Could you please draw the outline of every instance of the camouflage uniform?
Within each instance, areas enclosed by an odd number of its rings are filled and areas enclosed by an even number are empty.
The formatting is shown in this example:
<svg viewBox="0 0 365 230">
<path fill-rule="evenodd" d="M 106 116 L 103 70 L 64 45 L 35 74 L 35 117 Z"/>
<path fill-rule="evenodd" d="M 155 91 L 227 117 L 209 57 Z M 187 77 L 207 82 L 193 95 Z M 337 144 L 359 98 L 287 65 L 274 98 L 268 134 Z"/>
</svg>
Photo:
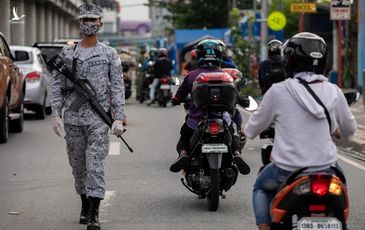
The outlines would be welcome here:
<svg viewBox="0 0 365 230">
<path fill-rule="evenodd" d="M 109 150 L 109 128 L 96 113 L 92 109 L 89 103 L 82 104 L 75 107 L 79 102 L 77 93 L 73 90 L 72 83 L 59 73 L 55 72 L 51 81 L 52 105 L 52 112 L 53 117 L 60 116 L 64 119 L 66 135 L 67 151 L 69 159 L 69 163 L 72 169 L 75 180 L 75 186 L 77 194 L 82 194 L 103 199 L 105 194 L 104 162 Z M 121 63 L 116 50 L 102 43 L 98 42 L 96 46 L 87 49 L 76 46 L 68 46 L 62 49 L 61 54 L 71 69 L 72 67 L 73 58 L 77 58 L 76 72 L 75 74 L 78 79 L 87 79 L 99 102 L 106 111 L 113 110 L 113 120 L 122 120 L 125 118 L 124 111 L 124 85 L 122 75 Z"/>
</svg>

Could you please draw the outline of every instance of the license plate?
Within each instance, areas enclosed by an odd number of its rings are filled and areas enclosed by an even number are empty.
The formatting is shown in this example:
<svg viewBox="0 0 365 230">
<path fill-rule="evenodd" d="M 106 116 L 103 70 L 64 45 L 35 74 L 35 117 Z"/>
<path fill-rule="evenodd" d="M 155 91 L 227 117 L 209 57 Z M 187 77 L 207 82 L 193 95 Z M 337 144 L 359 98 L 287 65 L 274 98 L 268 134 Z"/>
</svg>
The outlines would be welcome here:
<svg viewBox="0 0 365 230">
<path fill-rule="evenodd" d="M 333 217 L 307 217 L 300 219 L 298 222 L 298 230 L 342 230 L 342 226 L 341 222 L 337 219 Z"/>
<path fill-rule="evenodd" d="M 228 149 L 227 145 L 223 144 L 203 144 L 202 147 L 202 153 L 228 153 Z"/>
<path fill-rule="evenodd" d="M 161 89 L 170 89 L 170 85 L 164 84 L 165 85 L 161 85 L 160 88 Z"/>
</svg>

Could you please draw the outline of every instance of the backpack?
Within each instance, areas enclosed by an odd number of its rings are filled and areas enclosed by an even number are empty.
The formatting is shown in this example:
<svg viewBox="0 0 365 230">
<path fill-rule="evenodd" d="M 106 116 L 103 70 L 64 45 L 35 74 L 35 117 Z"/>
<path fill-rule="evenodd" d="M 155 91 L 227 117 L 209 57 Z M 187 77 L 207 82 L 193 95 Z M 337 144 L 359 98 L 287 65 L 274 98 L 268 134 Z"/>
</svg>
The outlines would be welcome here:
<svg viewBox="0 0 365 230">
<path fill-rule="evenodd" d="M 282 59 L 278 57 L 274 57 L 269 59 L 268 72 L 267 70 L 266 77 L 267 81 L 271 83 L 270 86 L 274 83 L 277 83 L 282 81 L 286 79 L 286 76 L 284 67 Z"/>
</svg>

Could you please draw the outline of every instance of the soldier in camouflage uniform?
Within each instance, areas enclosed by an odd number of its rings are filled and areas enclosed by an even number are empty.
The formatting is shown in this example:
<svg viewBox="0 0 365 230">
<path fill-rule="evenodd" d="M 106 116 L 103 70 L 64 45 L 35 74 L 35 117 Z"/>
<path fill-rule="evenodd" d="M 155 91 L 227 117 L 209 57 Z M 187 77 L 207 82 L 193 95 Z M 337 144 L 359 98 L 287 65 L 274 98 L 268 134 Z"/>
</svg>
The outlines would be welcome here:
<svg viewBox="0 0 365 230">
<path fill-rule="evenodd" d="M 75 181 L 76 192 L 81 195 L 82 205 L 80 224 L 87 224 L 87 230 L 101 229 L 98 219 L 98 212 L 100 201 L 105 195 L 104 163 L 109 150 L 109 128 L 91 107 L 89 103 L 81 103 L 77 94 L 73 89 L 72 82 L 68 80 L 61 74 L 54 72 L 51 82 L 52 110 L 53 127 L 59 137 L 64 127 L 69 162 Z M 76 45 L 64 47 L 61 54 L 78 79 L 86 79 L 105 111 L 113 111 L 113 124 L 111 130 L 112 134 L 119 135 L 123 133 L 124 106 L 125 104 L 121 62 L 116 50 L 97 40 L 97 32 L 102 25 L 101 19 L 102 13 L 101 8 L 93 4 L 85 4 L 80 7 L 80 28 L 83 35 L 82 41 Z"/>
</svg>

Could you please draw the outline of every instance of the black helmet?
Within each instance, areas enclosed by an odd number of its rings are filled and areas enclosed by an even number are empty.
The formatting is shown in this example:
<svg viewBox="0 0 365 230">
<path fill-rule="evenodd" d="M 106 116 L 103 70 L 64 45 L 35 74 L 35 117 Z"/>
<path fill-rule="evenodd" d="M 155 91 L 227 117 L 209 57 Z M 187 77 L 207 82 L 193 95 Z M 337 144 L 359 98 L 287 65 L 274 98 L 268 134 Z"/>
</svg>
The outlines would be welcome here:
<svg viewBox="0 0 365 230">
<path fill-rule="evenodd" d="M 287 41 L 285 43 L 283 47 L 284 61 L 285 66 L 288 76 L 292 77 L 294 73 L 306 71 L 313 72 L 317 74 L 322 74 L 324 73 L 327 61 L 327 47 L 326 43 L 323 38 L 315 34 L 307 32 L 303 32 L 295 35 Z"/>
<path fill-rule="evenodd" d="M 225 46 L 223 42 L 216 40 L 209 39 L 205 39 L 197 44 L 196 48 L 197 58 L 197 62 L 199 66 L 206 63 L 211 63 L 217 66 L 219 66 L 219 65 L 222 60 L 222 54 L 224 51 Z"/>
<path fill-rule="evenodd" d="M 277 54 L 281 54 L 282 46 L 282 42 L 276 39 L 272 39 L 274 40 L 270 40 L 267 44 L 268 54 L 269 56 Z"/>
<path fill-rule="evenodd" d="M 157 56 L 157 49 L 155 48 L 151 48 L 149 51 L 149 56 L 151 59 L 155 59 Z"/>
</svg>

